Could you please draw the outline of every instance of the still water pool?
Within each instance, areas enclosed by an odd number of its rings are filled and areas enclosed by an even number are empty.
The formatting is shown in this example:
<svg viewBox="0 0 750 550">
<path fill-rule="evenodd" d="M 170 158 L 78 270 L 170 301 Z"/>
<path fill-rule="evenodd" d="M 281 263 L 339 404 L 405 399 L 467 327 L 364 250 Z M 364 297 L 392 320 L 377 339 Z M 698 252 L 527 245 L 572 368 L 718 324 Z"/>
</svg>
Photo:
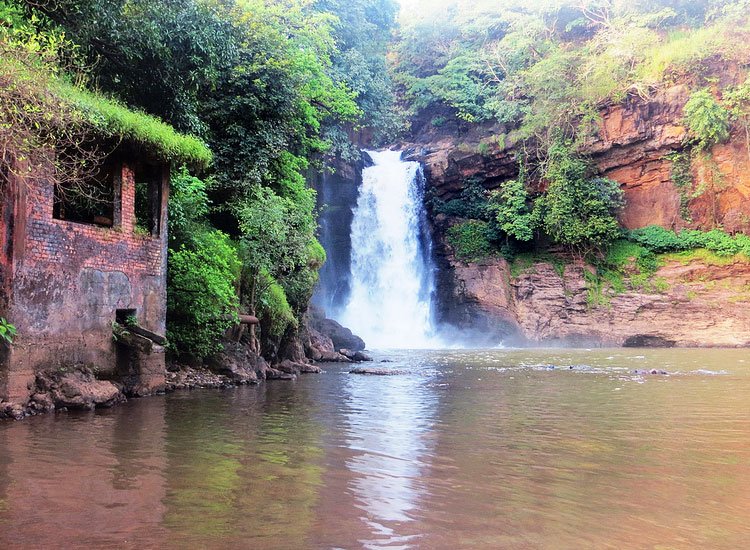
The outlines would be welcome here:
<svg viewBox="0 0 750 550">
<path fill-rule="evenodd" d="M 307 375 L 295 383 L 271 382 L 257 387 L 185 392 L 133 401 L 112 410 L 51 415 L 0 424 L 0 548 L 414 548 L 437 549 L 478 548 L 592 548 L 727 549 L 750 548 L 750 353 L 746 350 L 619 350 L 521 350 L 382 352 L 375 357 L 394 361 L 371 366 L 406 371 L 398 376 L 351 376 L 345 366 L 327 366 L 323 375 Z M 637 374 L 651 369 L 666 370 L 668 375 Z"/>
</svg>

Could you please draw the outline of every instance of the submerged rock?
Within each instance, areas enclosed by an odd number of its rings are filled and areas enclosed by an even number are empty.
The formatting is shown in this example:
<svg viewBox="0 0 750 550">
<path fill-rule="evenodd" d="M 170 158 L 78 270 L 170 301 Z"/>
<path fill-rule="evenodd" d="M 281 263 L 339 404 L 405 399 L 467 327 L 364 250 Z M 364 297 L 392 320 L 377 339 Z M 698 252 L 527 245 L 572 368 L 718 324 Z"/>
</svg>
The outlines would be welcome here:
<svg viewBox="0 0 750 550">
<path fill-rule="evenodd" d="M 382 376 L 390 376 L 407 374 L 407 372 L 405 371 L 395 369 L 375 368 L 369 368 L 360 367 L 352 369 L 348 372 L 351 374 L 367 375 Z"/>
<path fill-rule="evenodd" d="M 339 350 L 340 354 L 355 362 L 370 362 L 374 360 L 362 351 L 354 351 L 343 348 Z"/>
<path fill-rule="evenodd" d="M 666 375 L 670 374 L 667 371 L 659 369 L 636 369 L 632 372 L 635 374 L 644 375 Z"/>
</svg>

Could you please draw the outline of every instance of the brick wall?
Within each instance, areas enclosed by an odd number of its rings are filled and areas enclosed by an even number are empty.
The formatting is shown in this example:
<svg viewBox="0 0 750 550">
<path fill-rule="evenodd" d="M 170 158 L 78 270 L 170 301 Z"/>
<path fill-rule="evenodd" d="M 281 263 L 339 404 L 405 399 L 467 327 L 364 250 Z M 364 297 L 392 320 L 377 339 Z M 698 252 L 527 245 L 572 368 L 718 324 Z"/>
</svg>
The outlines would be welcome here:
<svg viewBox="0 0 750 550">
<path fill-rule="evenodd" d="M 117 376 L 117 350 L 112 338 L 112 324 L 117 309 L 134 309 L 140 325 L 164 335 L 166 311 L 166 204 L 168 196 L 168 168 L 164 168 L 162 175 L 161 236 L 142 235 L 135 231 L 135 187 L 134 174 L 127 162 L 117 161 L 115 175 L 116 197 L 115 226 L 111 228 L 53 219 L 54 189 L 48 178 L 40 177 L 18 186 L 13 235 L 13 266 L 7 317 L 18 327 L 18 336 L 11 349 L 9 364 L 4 377 L 0 374 L 0 397 L 22 400 L 29 384 L 38 370 L 58 367 L 66 364 L 89 363 L 106 375 Z"/>
</svg>

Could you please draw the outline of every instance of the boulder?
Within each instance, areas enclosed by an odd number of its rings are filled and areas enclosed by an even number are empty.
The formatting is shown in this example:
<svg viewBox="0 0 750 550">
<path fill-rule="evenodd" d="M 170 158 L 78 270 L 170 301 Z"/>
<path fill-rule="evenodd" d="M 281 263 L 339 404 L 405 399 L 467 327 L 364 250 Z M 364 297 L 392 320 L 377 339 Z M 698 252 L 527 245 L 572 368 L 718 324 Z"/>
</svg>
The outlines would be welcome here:
<svg viewBox="0 0 750 550">
<path fill-rule="evenodd" d="M 334 350 L 343 348 L 355 351 L 361 351 L 365 349 L 365 342 L 359 337 L 353 334 L 351 330 L 343 326 L 334 320 L 325 318 L 312 318 L 312 328 L 321 334 L 328 337 L 332 342 Z"/>
<path fill-rule="evenodd" d="M 350 370 L 350 374 L 368 375 L 383 376 L 390 376 L 407 374 L 405 371 L 393 369 L 373 368 L 365 368 L 360 367 Z"/>
<path fill-rule="evenodd" d="M 321 352 L 318 362 L 335 362 L 350 363 L 353 361 L 345 356 L 337 352 L 326 352 Z"/>
<path fill-rule="evenodd" d="M 339 350 L 339 353 L 354 362 L 370 362 L 374 360 L 371 357 L 360 351 L 354 351 L 343 348 Z"/>
<path fill-rule="evenodd" d="M 126 400 L 121 390 L 110 381 L 97 380 L 90 368 L 83 366 L 76 366 L 71 368 L 39 372 L 36 377 L 36 390 L 37 400 L 43 407 L 48 407 L 50 401 L 54 404 L 54 408 L 80 409 L 89 410 L 98 407 L 109 407 Z"/>
<path fill-rule="evenodd" d="M 275 369 L 284 373 L 289 374 L 298 375 L 302 373 L 321 373 L 322 369 L 319 367 L 300 362 L 296 362 L 289 360 L 285 360 L 273 366 Z"/>
<path fill-rule="evenodd" d="M 314 361 L 321 361 L 324 354 L 329 353 L 334 353 L 335 349 L 332 341 L 329 337 L 322 334 L 310 326 L 308 326 L 307 331 L 308 339 L 305 344 L 305 352 L 308 358 Z"/>
<path fill-rule="evenodd" d="M 206 366 L 214 373 L 225 376 L 235 384 L 253 384 L 258 383 L 259 373 L 262 374 L 266 366 L 264 359 L 256 355 L 246 346 L 236 343 L 226 342 L 223 347 L 223 350 L 209 358 L 206 362 Z"/>
<path fill-rule="evenodd" d="M 281 372 L 283 371 L 273 368 L 269 367 L 266 372 L 266 380 L 280 380 L 293 381 L 297 379 L 297 375 L 296 374 Z"/>
</svg>

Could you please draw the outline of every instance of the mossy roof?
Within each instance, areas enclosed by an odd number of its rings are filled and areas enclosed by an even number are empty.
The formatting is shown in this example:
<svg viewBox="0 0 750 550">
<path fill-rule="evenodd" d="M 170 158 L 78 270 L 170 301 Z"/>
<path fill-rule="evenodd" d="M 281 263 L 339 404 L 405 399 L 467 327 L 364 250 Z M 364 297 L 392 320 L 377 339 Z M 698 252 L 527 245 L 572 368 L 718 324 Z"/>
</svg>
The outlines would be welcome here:
<svg viewBox="0 0 750 550">
<path fill-rule="evenodd" d="M 142 112 L 128 108 L 116 101 L 78 87 L 58 79 L 53 79 L 50 91 L 83 115 L 86 122 L 90 123 L 95 131 L 103 137 L 121 139 L 144 148 L 154 156 L 177 165 L 185 164 L 198 168 L 206 168 L 213 158 L 211 152 L 201 140 L 194 136 L 179 133 L 174 128 L 155 117 Z"/>
<path fill-rule="evenodd" d="M 184 164 L 199 169 L 207 167 L 211 163 L 212 154 L 206 144 L 194 136 L 179 133 L 174 128 L 155 117 L 125 106 L 119 102 L 75 85 L 66 80 L 53 68 L 40 64 L 31 63 L 9 51 L 0 51 L 0 63 L 0 71 L 6 83 L 14 81 L 27 93 L 48 94 L 58 100 L 63 106 L 79 115 L 85 125 L 90 125 L 96 135 L 104 139 L 120 140 L 145 151 L 148 155 L 160 160 L 178 165 Z M 29 86 L 20 83 L 34 83 Z"/>
</svg>

